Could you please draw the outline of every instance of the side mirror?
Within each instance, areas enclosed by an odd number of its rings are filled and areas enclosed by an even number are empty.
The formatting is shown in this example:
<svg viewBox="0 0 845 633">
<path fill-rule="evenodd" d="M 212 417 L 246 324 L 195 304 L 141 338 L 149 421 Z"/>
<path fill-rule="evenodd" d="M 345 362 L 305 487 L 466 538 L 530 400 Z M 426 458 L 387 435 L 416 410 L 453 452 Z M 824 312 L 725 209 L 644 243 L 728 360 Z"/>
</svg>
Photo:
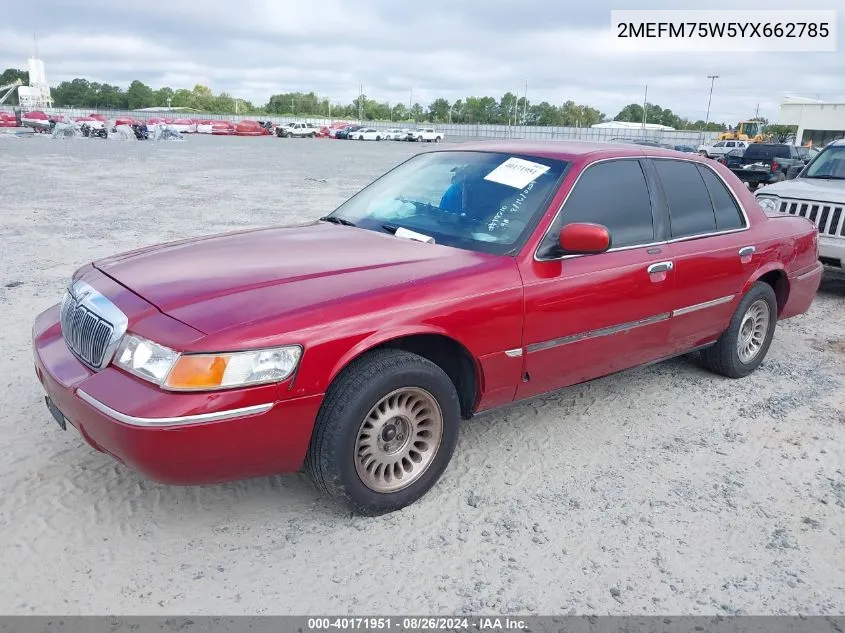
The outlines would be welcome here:
<svg viewBox="0 0 845 633">
<path fill-rule="evenodd" d="M 797 177 L 799 173 L 803 170 L 805 165 L 793 165 L 788 168 L 786 175 L 786 179 L 793 179 Z"/>
<path fill-rule="evenodd" d="M 588 223 L 570 223 L 561 228 L 559 236 L 559 247 L 565 254 L 595 254 L 604 252 L 611 247 L 611 237 L 607 227 L 598 224 Z"/>
</svg>

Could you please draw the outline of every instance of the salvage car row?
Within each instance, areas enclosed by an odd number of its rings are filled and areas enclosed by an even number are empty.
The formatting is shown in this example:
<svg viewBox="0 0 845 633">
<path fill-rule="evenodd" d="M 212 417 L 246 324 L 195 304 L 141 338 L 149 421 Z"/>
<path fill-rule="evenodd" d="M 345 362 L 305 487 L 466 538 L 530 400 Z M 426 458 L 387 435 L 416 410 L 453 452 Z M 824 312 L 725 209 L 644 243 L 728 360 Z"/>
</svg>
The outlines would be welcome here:
<svg viewBox="0 0 845 633">
<path fill-rule="evenodd" d="M 307 123 L 285 123 L 275 126 L 275 132 L 277 136 L 286 138 L 303 137 L 313 138 L 320 137 L 326 137 L 338 139 L 375 141 L 388 140 L 440 143 L 445 137 L 444 133 L 432 128 L 423 128 L 407 129 L 393 128 L 383 129 L 370 126 L 341 123 L 335 123 L 328 126 L 319 126 Z"/>
</svg>

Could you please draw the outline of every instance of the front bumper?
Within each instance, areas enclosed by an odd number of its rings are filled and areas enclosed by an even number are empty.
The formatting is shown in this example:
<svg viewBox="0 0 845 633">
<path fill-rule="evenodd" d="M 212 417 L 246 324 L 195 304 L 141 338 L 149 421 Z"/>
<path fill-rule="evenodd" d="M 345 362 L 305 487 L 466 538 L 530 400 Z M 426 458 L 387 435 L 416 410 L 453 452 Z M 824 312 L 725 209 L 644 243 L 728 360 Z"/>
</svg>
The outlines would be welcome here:
<svg viewBox="0 0 845 633">
<path fill-rule="evenodd" d="M 58 306 L 54 306 L 37 317 L 33 330 L 34 361 L 36 373 L 51 401 L 91 446 L 155 481 L 174 484 L 202 484 L 298 471 L 303 464 L 314 422 L 322 400 L 322 394 L 279 401 L 277 385 L 270 385 L 207 393 L 170 393 L 113 367 L 93 373 L 70 352 L 61 335 Z"/>
<path fill-rule="evenodd" d="M 819 237 L 819 255 L 825 263 L 845 269 L 845 240 L 841 237 L 833 237 L 822 234 Z"/>
</svg>

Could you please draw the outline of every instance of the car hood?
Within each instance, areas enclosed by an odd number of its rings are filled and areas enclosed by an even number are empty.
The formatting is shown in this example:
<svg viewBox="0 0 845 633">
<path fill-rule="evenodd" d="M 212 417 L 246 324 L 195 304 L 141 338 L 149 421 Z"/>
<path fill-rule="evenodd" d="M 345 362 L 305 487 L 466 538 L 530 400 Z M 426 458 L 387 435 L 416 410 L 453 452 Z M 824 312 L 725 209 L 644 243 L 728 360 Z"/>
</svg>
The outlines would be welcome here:
<svg viewBox="0 0 845 633">
<path fill-rule="evenodd" d="M 845 181 L 802 178 L 798 178 L 777 183 L 759 189 L 757 194 L 774 195 L 786 198 L 843 204 L 845 200 Z"/>
<path fill-rule="evenodd" d="M 317 310 L 322 305 L 352 296 L 370 295 L 399 286 L 405 287 L 438 275 L 449 275 L 502 258 L 434 244 L 426 244 L 373 231 L 318 222 L 314 224 L 243 231 L 152 246 L 96 261 L 94 266 L 165 313 L 207 334 L 248 323 Z"/>
</svg>

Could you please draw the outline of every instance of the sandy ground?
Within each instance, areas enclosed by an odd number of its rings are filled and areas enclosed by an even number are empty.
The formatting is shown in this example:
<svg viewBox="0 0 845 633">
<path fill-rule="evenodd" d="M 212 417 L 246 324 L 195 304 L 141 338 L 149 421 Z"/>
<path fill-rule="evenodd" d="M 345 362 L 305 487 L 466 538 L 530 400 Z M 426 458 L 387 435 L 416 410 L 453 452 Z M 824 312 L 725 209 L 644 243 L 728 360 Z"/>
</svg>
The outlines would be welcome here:
<svg viewBox="0 0 845 633">
<path fill-rule="evenodd" d="M 376 519 L 353 518 L 322 497 L 304 476 L 275 477 L 207 487 L 183 488 L 152 484 L 87 446 L 72 428 L 63 434 L 48 414 L 31 365 L 30 328 L 36 313 L 58 301 L 72 270 L 91 259 L 162 240 L 317 217 L 421 146 L 393 143 L 193 137 L 181 144 L 0 138 L 0 385 L 3 405 L 0 474 L 0 613 L 234 614 L 412 613 L 829 614 L 845 612 L 845 278 L 828 277 L 809 314 L 780 324 L 766 363 L 748 380 L 731 381 L 708 374 L 687 358 L 621 374 L 472 420 L 464 425 L 456 454 L 442 481 L 420 502 L 400 512 Z"/>
</svg>

